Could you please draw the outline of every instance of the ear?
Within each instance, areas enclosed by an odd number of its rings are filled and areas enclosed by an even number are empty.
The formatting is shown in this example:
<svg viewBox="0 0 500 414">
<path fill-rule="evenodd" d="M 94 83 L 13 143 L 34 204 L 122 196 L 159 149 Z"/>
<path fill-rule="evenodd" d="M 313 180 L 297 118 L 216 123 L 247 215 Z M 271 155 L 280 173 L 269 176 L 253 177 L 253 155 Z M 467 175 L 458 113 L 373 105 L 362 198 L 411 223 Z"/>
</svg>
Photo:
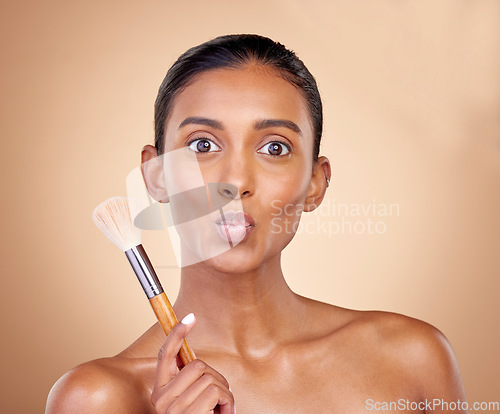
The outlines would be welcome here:
<svg viewBox="0 0 500 414">
<path fill-rule="evenodd" d="M 165 203 L 169 201 L 164 176 L 163 161 L 163 157 L 158 156 L 156 147 L 149 145 L 143 147 L 141 154 L 141 168 L 144 181 L 149 194 L 157 201 Z"/>
<path fill-rule="evenodd" d="M 328 158 L 323 156 L 319 157 L 314 166 L 312 175 L 305 202 L 304 211 L 306 212 L 310 212 L 316 209 L 321 203 L 324 197 L 330 181 L 331 175 L 331 167 Z"/>
</svg>

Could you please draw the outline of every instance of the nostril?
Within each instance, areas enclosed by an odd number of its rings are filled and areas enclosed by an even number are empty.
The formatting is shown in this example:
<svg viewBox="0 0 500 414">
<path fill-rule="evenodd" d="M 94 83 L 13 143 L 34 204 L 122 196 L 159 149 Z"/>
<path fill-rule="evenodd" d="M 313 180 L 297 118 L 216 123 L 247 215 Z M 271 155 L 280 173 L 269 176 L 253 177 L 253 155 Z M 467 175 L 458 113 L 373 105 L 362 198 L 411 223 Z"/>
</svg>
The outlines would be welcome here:
<svg viewBox="0 0 500 414">
<path fill-rule="evenodd" d="M 218 186 L 218 192 L 225 197 L 232 199 L 233 199 L 237 196 L 238 192 L 238 188 L 234 185 L 229 183 L 219 183 Z"/>
</svg>

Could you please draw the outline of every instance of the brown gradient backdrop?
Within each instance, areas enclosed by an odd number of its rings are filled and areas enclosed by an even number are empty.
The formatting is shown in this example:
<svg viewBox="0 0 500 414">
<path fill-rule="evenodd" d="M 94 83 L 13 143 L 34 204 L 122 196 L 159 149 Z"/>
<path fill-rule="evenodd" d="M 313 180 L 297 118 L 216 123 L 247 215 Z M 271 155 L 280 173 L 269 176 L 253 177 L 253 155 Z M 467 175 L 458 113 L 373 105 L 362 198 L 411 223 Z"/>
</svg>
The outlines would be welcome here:
<svg viewBox="0 0 500 414">
<path fill-rule="evenodd" d="M 324 100 L 325 114 L 324 154 L 332 160 L 333 177 L 326 201 L 332 207 L 339 203 L 397 203 L 400 215 L 373 217 L 387 228 L 383 234 L 325 234 L 321 224 L 338 223 L 341 218 L 332 211 L 305 217 L 308 228 L 284 252 L 284 269 L 291 287 L 301 294 L 350 308 L 391 310 L 426 320 L 444 331 L 455 349 L 470 401 L 500 401 L 500 366 L 499 345 L 500 204 L 500 1 L 385 1 L 257 0 L 252 2 L 218 1 L 28 1 L 4 4 L 1 24 L 2 168 L 2 331 L 0 411 L 9 414 L 42 412 L 49 389 L 59 376 L 82 361 L 116 354 L 154 323 L 153 314 L 125 258 L 93 225 L 90 213 L 98 203 L 114 195 L 125 195 L 125 176 L 138 164 L 140 147 L 152 141 L 153 100 L 166 70 L 181 52 L 219 34 L 249 32 L 270 36 L 296 51 L 317 78 Z M 176 264 L 163 234 L 146 235 L 144 242 L 172 300 L 178 289 L 178 271 L 163 267 Z M 366 222 L 366 217 L 347 216 L 345 220 Z"/>
</svg>

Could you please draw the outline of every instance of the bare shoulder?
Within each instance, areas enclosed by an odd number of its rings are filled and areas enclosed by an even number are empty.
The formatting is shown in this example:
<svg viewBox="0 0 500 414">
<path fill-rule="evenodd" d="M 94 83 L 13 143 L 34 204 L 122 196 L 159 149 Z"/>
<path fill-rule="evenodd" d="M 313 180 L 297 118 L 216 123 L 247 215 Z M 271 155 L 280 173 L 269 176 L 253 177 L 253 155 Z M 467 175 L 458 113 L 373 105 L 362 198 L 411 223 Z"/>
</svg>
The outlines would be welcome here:
<svg viewBox="0 0 500 414">
<path fill-rule="evenodd" d="M 443 333 L 432 325 L 423 321 L 396 313 L 377 311 L 352 311 L 346 310 L 350 322 L 345 325 L 346 334 L 356 342 L 358 347 L 362 347 L 374 365 L 379 364 L 377 368 L 381 372 L 394 372 L 403 373 L 404 378 L 415 389 L 419 389 L 419 395 L 423 398 L 438 397 L 453 400 L 466 398 L 458 366 L 452 347 Z"/>
<path fill-rule="evenodd" d="M 352 328 L 361 331 L 365 340 L 377 345 L 377 349 L 383 353 L 390 354 L 392 359 L 404 361 L 409 365 L 415 364 L 421 367 L 429 364 L 436 368 L 445 368 L 454 360 L 453 351 L 447 339 L 440 330 L 430 324 L 420 320 L 396 313 L 376 311 L 357 312 Z"/>
<path fill-rule="evenodd" d="M 445 336 L 436 328 L 430 324 L 423 321 L 400 314 L 381 311 L 359 311 L 335 306 L 320 302 L 316 302 L 316 315 L 321 315 L 318 319 L 322 320 L 322 326 L 329 327 L 328 332 L 332 338 L 340 337 L 353 340 L 360 344 L 373 345 L 378 352 L 388 352 L 394 357 L 400 355 L 407 359 L 417 358 L 420 362 L 427 359 L 436 360 L 434 359 L 446 360 L 452 352 L 451 347 Z"/>
<path fill-rule="evenodd" d="M 306 301 L 308 309 L 312 310 L 310 319 L 317 328 L 314 337 L 321 339 L 318 343 L 323 356 L 328 355 L 333 364 L 340 364 L 349 368 L 351 373 L 356 372 L 362 376 L 356 380 L 367 378 L 383 378 L 391 385 L 391 389 L 397 388 L 417 399 L 443 398 L 450 401 L 465 400 L 465 394 L 457 362 L 450 343 L 442 332 L 430 324 L 414 318 L 395 313 L 378 311 L 357 311 L 314 301 Z M 374 381 L 367 386 L 373 386 Z"/>
<path fill-rule="evenodd" d="M 106 413 L 110 414 L 117 413 L 140 413 L 145 412 L 145 407 L 149 407 L 149 401 L 145 401 L 142 383 L 132 374 L 131 367 L 135 362 L 118 356 L 99 359 L 82 364 L 74 368 L 62 376 L 54 385 L 51 390 L 47 401 L 46 414 L 73 413 Z"/>
</svg>

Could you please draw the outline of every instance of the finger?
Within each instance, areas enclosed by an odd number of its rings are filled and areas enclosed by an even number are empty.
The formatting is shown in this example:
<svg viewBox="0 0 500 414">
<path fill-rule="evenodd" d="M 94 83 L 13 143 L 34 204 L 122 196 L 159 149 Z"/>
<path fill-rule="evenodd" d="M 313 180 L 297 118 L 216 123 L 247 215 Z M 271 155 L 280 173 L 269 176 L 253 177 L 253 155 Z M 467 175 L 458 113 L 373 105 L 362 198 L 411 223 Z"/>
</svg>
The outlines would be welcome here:
<svg viewBox="0 0 500 414">
<path fill-rule="evenodd" d="M 181 382 L 185 384 L 191 384 L 195 382 L 203 376 L 208 375 L 214 377 L 223 387 L 229 388 L 229 384 L 225 377 L 219 372 L 212 367 L 207 364 L 202 360 L 196 359 L 184 367 L 176 376 L 175 380 Z"/>
<path fill-rule="evenodd" d="M 178 372 L 177 355 L 182 345 L 183 341 L 194 325 L 195 321 L 195 316 L 191 313 L 184 317 L 184 318 L 181 322 L 176 324 L 167 337 L 159 352 L 157 366 L 155 382 L 154 388 L 161 388 L 170 382 Z"/>
<path fill-rule="evenodd" d="M 163 401 L 158 405 L 167 406 L 171 412 L 193 413 L 197 413 L 210 411 L 211 413 L 218 405 L 217 413 L 232 413 L 235 411 L 234 406 L 234 397 L 229 389 L 214 378 L 209 375 L 205 375 L 193 384 L 178 397 L 169 401 Z"/>
<path fill-rule="evenodd" d="M 221 388 L 214 384 L 211 384 L 203 390 L 199 396 L 189 407 L 189 412 L 196 413 L 206 412 L 214 409 L 218 406 L 220 414 L 235 414 L 235 407 L 233 395 L 227 388 Z"/>
<path fill-rule="evenodd" d="M 227 382 L 224 377 L 219 374 L 216 376 L 210 373 L 206 373 L 199 377 L 197 373 L 194 375 L 184 375 L 181 377 L 180 373 L 169 383 L 168 396 L 165 393 L 161 403 L 172 403 L 169 398 L 170 395 L 178 396 L 173 405 L 178 408 L 190 406 L 202 393 L 206 389 L 211 386 L 215 386 L 222 390 L 227 394 L 231 394 L 228 387 Z M 182 370 L 187 369 L 191 364 L 196 365 L 197 362 L 203 363 L 196 359 Z M 217 373 L 213 368 L 208 367 L 212 371 Z"/>
</svg>

